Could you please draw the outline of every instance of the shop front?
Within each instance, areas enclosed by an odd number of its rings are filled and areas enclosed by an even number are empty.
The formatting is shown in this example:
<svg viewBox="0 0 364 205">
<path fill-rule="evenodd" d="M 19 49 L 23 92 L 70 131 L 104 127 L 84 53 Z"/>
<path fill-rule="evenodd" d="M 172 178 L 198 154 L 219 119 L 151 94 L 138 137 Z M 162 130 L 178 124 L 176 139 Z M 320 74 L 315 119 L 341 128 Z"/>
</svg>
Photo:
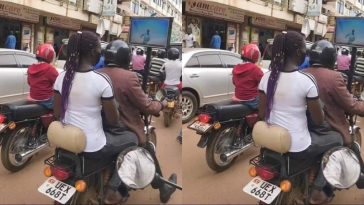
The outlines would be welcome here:
<svg viewBox="0 0 364 205">
<path fill-rule="evenodd" d="M 11 32 L 16 38 L 16 45 L 15 49 L 20 49 L 32 52 L 34 48 L 34 25 L 39 22 L 39 13 L 35 10 L 24 6 L 13 4 L 6 2 L 0 2 L 0 47 L 3 48 L 5 47 L 5 42 L 7 37 Z"/>
<path fill-rule="evenodd" d="M 195 36 L 198 47 L 210 48 L 211 38 L 217 31 L 221 38 L 221 45 L 220 49 L 228 49 L 236 52 L 236 43 L 238 39 L 238 35 L 239 24 L 244 22 L 244 12 L 238 9 L 224 5 L 219 4 L 207 1 L 203 2 L 195 0 L 187 0 L 184 7 L 185 11 L 183 17 L 183 30 L 186 34 L 188 29 L 191 29 L 193 35 Z"/>
</svg>

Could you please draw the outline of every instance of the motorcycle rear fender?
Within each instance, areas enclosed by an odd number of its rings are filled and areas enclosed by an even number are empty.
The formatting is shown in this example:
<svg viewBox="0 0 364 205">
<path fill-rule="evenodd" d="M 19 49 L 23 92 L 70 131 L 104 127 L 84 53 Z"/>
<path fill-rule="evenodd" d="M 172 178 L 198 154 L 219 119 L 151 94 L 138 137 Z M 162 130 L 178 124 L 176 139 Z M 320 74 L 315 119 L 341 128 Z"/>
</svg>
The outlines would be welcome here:
<svg viewBox="0 0 364 205">
<path fill-rule="evenodd" d="M 212 137 L 210 137 L 211 133 L 206 133 L 202 135 L 201 135 L 200 139 L 197 145 L 197 146 L 201 148 L 205 148 L 207 145 L 209 141 Z"/>
</svg>

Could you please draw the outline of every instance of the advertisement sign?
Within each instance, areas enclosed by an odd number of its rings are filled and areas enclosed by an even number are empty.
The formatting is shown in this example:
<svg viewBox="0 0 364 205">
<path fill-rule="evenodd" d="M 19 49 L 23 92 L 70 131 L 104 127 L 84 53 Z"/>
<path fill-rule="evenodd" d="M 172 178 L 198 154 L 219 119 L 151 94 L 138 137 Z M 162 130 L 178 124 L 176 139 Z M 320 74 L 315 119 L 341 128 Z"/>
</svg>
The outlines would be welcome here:
<svg viewBox="0 0 364 205">
<path fill-rule="evenodd" d="M 307 16 L 320 16 L 321 12 L 322 4 L 322 0 L 308 0 L 308 9 Z"/>
<path fill-rule="evenodd" d="M 186 6 L 186 11 L 190 13 L 194 13 L 201 16 L 212 16 L 210 17 L 225 19 L 238 22 L 244 22 L 244 18 L 245 14 L 242 10 L 236 8 L 207 1 L 195 0 L 188 0 Z"/>
<path fill-rule="evenodd" d="M 0 16 L 3 16 L 18 19 L 25 21 L 36 23 L 40 22 L 39 21 L 39 12 L 33 9 L 19 5 L 12 4 L 4 2 L 0 2 Z"/>
<path fill-rule="evenodd" d="M 116 14 L 117 6 L 117 0 L 104 0 L 103 3 L 102 12 L 102 16 L 114 16 Z"/>
<path fill-rule="evenodd" d="M 65 28 L 75 30 L 79 30 L 81 27 L 80 23 L 77 22 L 77 21 L 66 18 L 59 17 L 55 16 L 48 16 L 47 19 L 47 25 L 49 25 L 57 27 Z"/>
<path fill-rule="evenodd" d="M 341 18 L 337 17 L 336 20 L 335 39 L 335 43 L 343 45 L 347 45 L 363 47 L 364 45 L 364 35 L 360 35 L 364 33 L 364 18 L 357 17 L 349 18 Z"/>
</svg>

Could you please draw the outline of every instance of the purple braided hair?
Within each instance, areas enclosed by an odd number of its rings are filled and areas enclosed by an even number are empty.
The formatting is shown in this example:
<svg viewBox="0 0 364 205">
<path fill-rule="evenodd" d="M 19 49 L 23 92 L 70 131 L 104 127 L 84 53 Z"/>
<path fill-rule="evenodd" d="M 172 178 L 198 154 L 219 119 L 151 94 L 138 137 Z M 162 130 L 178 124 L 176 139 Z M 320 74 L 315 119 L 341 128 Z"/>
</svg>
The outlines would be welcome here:
<svg viewBox="0 0 364 205">
<path fill-rule="evenodd" d="M 285 34 L 281 33 L 275 36 L 272 48 L 272 60 L 270 69 L 271 71 L 268 81 L 267 90 L 267 96 L 266 107 L 265 120 L 267 121 L 269 120 L 271 111 L 273 107 L 274 97 L 277 86 L 277 82 L 279 78 L 281 72 L 284 68 L 287 58 L 296 54 L 296 50 L 302 46 L 301 43 L 304 39 L 300 33 L 293 31 L 289 31 Z"/>
</svg>

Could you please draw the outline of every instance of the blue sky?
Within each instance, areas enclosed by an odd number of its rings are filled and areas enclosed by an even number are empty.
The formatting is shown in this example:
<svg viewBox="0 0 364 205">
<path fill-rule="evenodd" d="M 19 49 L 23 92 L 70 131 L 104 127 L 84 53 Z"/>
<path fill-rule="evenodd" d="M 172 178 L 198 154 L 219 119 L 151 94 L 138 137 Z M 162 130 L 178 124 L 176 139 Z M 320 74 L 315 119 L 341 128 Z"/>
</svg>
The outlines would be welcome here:
<svg viewBox="0 0 364 205">
<path fill-rule="evenodd" d="M 351 34 L 353 29 L 355 30 L 355 39 L 352 43 L 352 44 L 359 45 L 364 45 L 364 18 L 353 19 L 351 18 L 343 18 L 341 19 L 337 19 L 336 27 L 336 34 L 335 32 L 336 38 L 336 43 L 345 44 L 349 43 L 348 42 L 348 38 L 344 37 L 348 34 Z"/>
<path fill-rule="evenodd" d="M 132 28 L 132 34 L 130 42 L 138 43 L 142 43 L 144 38 L 140 38 L 141 35 L 145 33 L 148 28 L 150 31 L 150 40 L 147 44 L 160 45 L 165 45 L 165 43 L 168 37 L 168 27 L 169 23 L 168 19 L 163 19 L 161 20 L 157 18 L 154 18 L 150 19 L 142 19 L 133 21 Z"/>
</svg>

